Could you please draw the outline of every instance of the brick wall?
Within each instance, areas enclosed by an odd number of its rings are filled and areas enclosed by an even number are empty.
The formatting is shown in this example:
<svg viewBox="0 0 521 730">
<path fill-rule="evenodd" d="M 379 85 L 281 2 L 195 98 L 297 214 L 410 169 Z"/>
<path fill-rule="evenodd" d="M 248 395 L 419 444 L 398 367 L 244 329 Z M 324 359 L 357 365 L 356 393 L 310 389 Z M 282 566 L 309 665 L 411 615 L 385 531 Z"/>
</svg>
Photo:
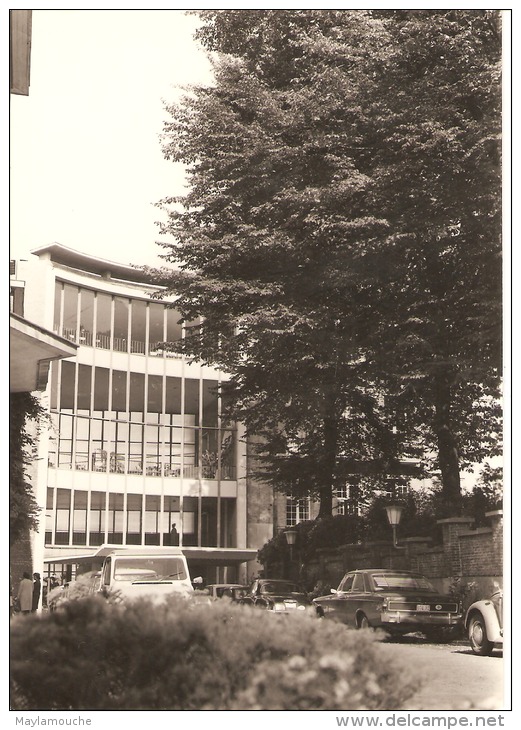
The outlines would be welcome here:
<svg viewBox="0 0 521 730">
<path fill-rule="evenodd" d="M 503 558 L 503 538 L 502 511 L 486 513 L 491 527 L 473 529 L 473 519 L 460 517 L 444 519 L 439 522 L 442 529 L 442 544 L 432 546 L 428 538 L 409 538 L 402 541 L 397 549 L 388 541 L 342 546 L 337 548 L 320 550 L 318 557 L 306 566 L 301 577 L 310 591 L 318 581 L 333 587 L 337 586 L 345 572 L 356 569 L 371 568 L 396 568 L 417 571 L 427 576 L 441 590 L 449 590 L 450 586 L 457 584 L 460 590 L 473 599 L 489 595 L 495 586 L 502 586 Z"/>
</svg>

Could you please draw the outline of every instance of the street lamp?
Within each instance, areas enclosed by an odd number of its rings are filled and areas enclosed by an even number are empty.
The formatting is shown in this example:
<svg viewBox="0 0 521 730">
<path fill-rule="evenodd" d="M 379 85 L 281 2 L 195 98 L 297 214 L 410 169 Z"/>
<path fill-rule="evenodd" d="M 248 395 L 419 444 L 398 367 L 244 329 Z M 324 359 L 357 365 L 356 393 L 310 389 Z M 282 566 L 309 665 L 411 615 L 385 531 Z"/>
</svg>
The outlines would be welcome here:
<svg viewBox="0 0 521 730">
<path fill-rule="evenodd" d="M 290 562 L 294 561 L 293 560 L 293 547 L 295 544 L 297 536 L 297 529 L 290 528 L 286 530 L 285 529 L 284 533 L 288 546 L 289 544 L 290 556 Z"/>
<path fill-rule="evenodd" d="M 393 544 L 395 548 L 399 549 L 403 549 L 403 546 L 399 546 L 397 543 L 396 533 L 396 529 L 401 519 L 401 515 L 403 510 L 403 506 L 395 503 L 385 506 L 389 524 L 391 525 L 393 532 Z"/>
</svg>

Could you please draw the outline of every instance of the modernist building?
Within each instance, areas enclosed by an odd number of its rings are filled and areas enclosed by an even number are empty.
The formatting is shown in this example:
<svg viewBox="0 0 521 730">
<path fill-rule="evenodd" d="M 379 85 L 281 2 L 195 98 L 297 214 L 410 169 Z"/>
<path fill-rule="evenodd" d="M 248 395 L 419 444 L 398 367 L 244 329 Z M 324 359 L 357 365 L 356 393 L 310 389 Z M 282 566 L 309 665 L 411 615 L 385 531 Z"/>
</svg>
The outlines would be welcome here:
<svg viewBox="0 0 521 730">
<path fill-rule="evenodd" d="M 262 488 L 262 506 L 248 496 L 247 451 L 240 425 L 223 420 L 219 388 L 224 375 L 210 366 L 188 363 L 185 359 L 160 347 L 162 342 L 174 342 L 185 336 L 179 313 L 164 302 L 150 299 L 154 288 L 140 270 L 88 256 L 56 244 L 37 249 L 33 261 L 19 262 L 17 276 L 24 284 L 24 317 L 76 345 L 75 356 L 51 363 L 47 393 L 51 419 L 50 429 L 40 440 L 40 462 L 46 466 L 39 474 L 39 495 L 45 482 L 44 524 L 45 559 L 56 558 L 49 571 L 61 572 L 60 557 L 83 554 L 103 544 L 120 546 L 169 545 L 171 526 L 175 524 L 193 574 L 202 575 L 206 581 L 247 580 L 256 569 L 256 550 L 273 535 L 272 504 Z"/>
</svg>

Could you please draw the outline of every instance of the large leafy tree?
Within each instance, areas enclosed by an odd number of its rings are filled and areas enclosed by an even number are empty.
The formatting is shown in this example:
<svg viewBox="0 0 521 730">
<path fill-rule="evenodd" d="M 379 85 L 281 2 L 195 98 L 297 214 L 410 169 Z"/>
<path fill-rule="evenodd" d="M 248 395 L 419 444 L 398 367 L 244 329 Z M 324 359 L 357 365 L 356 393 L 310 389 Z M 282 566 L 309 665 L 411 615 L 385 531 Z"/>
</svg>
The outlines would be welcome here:
<svg viewBox="0 0 521 730">
<path fill-rule="evenodd" d="M 29 529 L 38 530 L 38 516 L 40 508 L 35 500 L 27 470 L 34 458 L 34 453 L 36 446 L 36 436 L 31 435 L 31 431 L 36 432 L 45 417 L 45 413 L 37 398 L 28 392 L 10 394 L 9 421 L 10 425 L 9 432 L 9 514 L 10 520 L 9 541 L 10 547 L 27 534 Z"/>
<path fill-rule="evenodd" d="M 375 95 L 386 104 L 380 104 L 374 121 L 382 151 L 374 173 L 382 193 L 379 198 L 391 232 L 387 244 L 399 251 L 401 263 L 391 271 L 386 294 L 396 309 L 388 353 L 380 352 L 380 361 L 395 384 L 396 404 L 403 403 L 410 416 L 427 427 L 423 432 L 424 445 L 434 447 L 442 479 L 444 499 L 452 509 L 460 503 L 460 468 L 499 452 L 500 414 L 498 398 L 501 369 L 501 241 L 500 154 L 501 50 L 499 14 L 487 11 L 417 11 L 386 14 L 386 24 L 395 42 L 387 64 L 378 77 Z"/>
<path fill-rule="evenodd" d="M 188 194 L 161 202 L 169 216 L 161 231 L 174 237 L 164 244 L 166 260 L 177 267 L 153 272 L 159 284 L 178 296 L 176 305 L 189 322 L 201 314 L 205 323 L 181 344 L 187 355 L 219 365 L 232 374 L 230 397 L 233 414 L 244 420 L 250 434 L 262 434 L 268 476 L 280 489 L 319 496 L 322 515 L 331 511 L 331 491 L 336 482 L 369 461 L 382 472 L 391 471 L 412 436 L 423 450 L 435 444 L 447 500 L 457 504 L 462 445 L 469 459 L 481 452 L 495 414 L 491 405 L 497 389 L 499 247 L 497 187 L 498 79 L 499 39 L 494 16 L 464 11 L 407 12 L 202 10 L 201 41 L 215 56 L 215 84 L 190 89 L 180 103 L 169 106 L 164 138 L 164 155 L 187 166 Z"/>
</svg>

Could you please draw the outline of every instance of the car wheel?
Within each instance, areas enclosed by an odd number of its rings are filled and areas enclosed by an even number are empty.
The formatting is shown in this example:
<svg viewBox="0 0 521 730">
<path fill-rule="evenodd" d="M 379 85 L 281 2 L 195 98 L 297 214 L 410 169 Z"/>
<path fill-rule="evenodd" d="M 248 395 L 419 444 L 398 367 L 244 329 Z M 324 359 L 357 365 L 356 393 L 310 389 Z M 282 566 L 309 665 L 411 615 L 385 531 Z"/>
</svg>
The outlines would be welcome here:
<svg viewBox="0 0 521 730">
<path fill-rule="evenodd" d="M 468 638 L 473 652 L 482 656 L 488 655 L 492 652 L 493 646 L 492 642 L 489 641 L 487 634 L 485 622 L 481 614 L 476 614 L 472 616 L 469 624 L 468 633 Z"/>
<path fill-rule="evenodd" d="M 371 628 L 369 621 L 365 614 L 362 613 L 357 616 L 357 628 L 360 629 L 366 629 Z"/>
</svg>

